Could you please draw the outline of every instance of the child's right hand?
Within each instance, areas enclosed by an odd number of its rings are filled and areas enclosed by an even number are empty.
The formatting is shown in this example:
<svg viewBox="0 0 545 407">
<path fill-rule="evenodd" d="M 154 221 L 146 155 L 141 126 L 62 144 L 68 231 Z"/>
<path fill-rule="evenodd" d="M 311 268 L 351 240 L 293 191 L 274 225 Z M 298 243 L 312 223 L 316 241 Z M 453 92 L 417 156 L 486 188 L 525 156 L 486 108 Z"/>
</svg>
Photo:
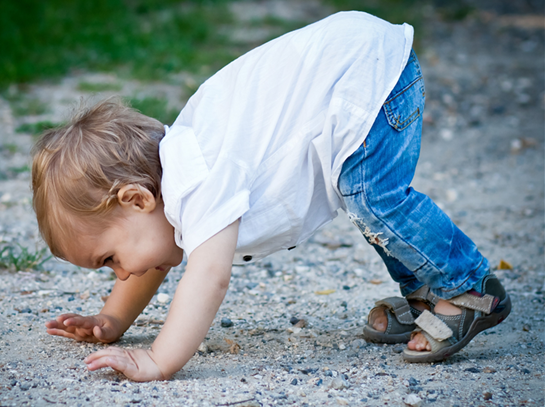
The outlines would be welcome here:
<svg viewBox="0 0 545 407">
<path fill-rule="evenodd" d="M 118 339 L 122 334 L 120 324 L 114 317 L 102 314 L 91 316 L 83 316 L 76 314 L 62 314 L 55 319 L 46 323 L 47 334 L 61 336 L 73 339 L 77 341 L 110 343 Z"/>
</svg>

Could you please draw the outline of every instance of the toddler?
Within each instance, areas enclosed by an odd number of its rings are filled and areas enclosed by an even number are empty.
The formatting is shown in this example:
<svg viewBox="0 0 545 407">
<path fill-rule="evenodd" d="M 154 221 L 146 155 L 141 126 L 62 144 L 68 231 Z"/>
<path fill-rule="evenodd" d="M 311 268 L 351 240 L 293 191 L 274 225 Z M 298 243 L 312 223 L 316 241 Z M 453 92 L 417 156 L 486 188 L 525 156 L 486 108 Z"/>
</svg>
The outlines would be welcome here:
<svg viewBox="0 0 545 407">
<path fill-rule="evenodd" d="M 111 267 L 118 278 L 100 314 L 92 316 L 65 314 L 46 324 L 48 333 L 83 341 L 111 343 L 119 338 L 147 305 L 170 268 L 180 264 L 185 250 L 188 261 L 163 328 L 150 349 L 126 350 L 110 346 L 85 358 L 89 370 L 111 367 L 136 381 L 167 379 L 185 365 L 205 337 L 228 288 L 232 264 L 253 262 L 279 250 L 292 249 L 334 218 L 341 208 L 383 259 L 392 278 L 399 283 L 402 297 L 385 298 L 371 311 L 363 333 L 367 341 L 383 343 L 409 342 L 403 356 L 409 362 L 439 362 L 464 347 L 477 333 L 502 321 L 510 313 L 510 299 L 473 242 L 427 197 L 410 187 L 419 154 L 425 91 L 420 66 L 412 49 L 413 29 L 408 25 L 393 25 L 363 12 L 342 12 L 276 39 L 243 55 L 207 80 L 190 100 L 170 128 L 123 105 L 118 99 L 109 99 L 89 108 L 81 108 L 66 126 L 47 131 L 33 150 L 33 202 L 42 235 L 55 256 L 85 268 Z"/>
</svg>

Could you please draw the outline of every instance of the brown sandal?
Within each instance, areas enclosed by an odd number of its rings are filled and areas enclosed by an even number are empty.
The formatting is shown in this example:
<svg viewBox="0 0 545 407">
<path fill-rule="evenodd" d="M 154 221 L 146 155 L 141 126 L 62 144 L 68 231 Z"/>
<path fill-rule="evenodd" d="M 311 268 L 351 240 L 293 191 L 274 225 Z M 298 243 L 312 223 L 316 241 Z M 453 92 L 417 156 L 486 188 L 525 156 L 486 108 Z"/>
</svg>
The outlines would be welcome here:
<svg viewBox="0 0 545 407">
<path fill-rule="evenodd" d="M 367 324 L 363 327 L 363 337 L 367 342 L 392 344 L 397 343 L 407 343 L 410 339 L 412 333 L 416 327 L 415 320 L 423 313 L 409 304 L 408 300 L 413 300 L 422 301 L 433 310 L 435 304 L 439 298 L 433 295 L 430 291 L 428 286 L 424 286 L 405 297 L 389 297 L 376 302 L 374 308 L 369 312 Z M 385 313 L 388 321 L 386 330 L 383 332 L 376 330 L 372 327 L 375 320 L 381 313 Z"/>
<path fill-rule="evenodd" d="M 509 296 L 495 275 L 490 275 L 484 278 L 483 286 L 484 295 L 473 290 L 449 300 L 453 305 L 459 306 L 462 310 L 462 314 L 451 316 L 435 314 L 425 310 L 414 322 L 418 326 L 412 335 L 422 331 L 431 347 L 432 351 L 420 351 L 405 349 L 402 357 L 408 362 L 436 362 L 444 360 L 464 347 L 480 332 L 499 324 L 509 315 L 511 308 L 511 302 Z"/>
</svg>

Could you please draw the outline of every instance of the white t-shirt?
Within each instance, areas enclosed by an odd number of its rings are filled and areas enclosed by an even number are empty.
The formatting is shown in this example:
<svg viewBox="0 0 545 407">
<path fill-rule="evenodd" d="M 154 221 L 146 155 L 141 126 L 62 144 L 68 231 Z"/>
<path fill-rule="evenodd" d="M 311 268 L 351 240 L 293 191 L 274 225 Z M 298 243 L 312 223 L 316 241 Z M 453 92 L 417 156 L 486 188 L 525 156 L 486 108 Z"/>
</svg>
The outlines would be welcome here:
<svg viewBox="0 0 545 407">
<path fill-rule="evenodd" d="M 275 39 L 245 54 L 209 78 L 190 99 L 171 128 L 166 127 L 166 134 L 160 144 L 160 156 L 163 169 L 162 192 L 167 220 L 174 226 L 176 243 L 190 255 L 194 249 L 236 220 L 241 219 L 234 263 L 243 263 L 260 259 L 276 251 L 293 247 L 306 239 L 318 228 L 334 219 L 344 205 L 337 188 L 337 182 L 343 163 L 363 142 L 384 102 L 399 78 L 411 52 L 413 29 L 409 24 L 394 25 L 368 14 L 359 12 L 341 12 Z"/>
</svg>

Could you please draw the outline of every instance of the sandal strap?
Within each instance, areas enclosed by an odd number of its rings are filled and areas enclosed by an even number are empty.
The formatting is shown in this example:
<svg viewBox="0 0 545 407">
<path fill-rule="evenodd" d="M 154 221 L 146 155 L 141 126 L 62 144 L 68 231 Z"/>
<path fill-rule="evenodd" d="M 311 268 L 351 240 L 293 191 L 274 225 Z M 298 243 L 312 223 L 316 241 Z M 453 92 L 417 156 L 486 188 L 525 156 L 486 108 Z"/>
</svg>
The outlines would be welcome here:
<svg viewBox="0 0 545 407">
<path fill-rule="evenodd" d="M 451 345 L 450 341 L 444 340 L 440 341 L 435 339 L 435 338 L 425 331 L 422 330 L 421 332 L 427 340 L 431 348 L 431 352 L 433 353 L 443 348 Z"/>
<path fill-rule="evenodd" d="M 470 290 L 470 291 L 448 300 L 451 304 L 458 306 L 475 310 L 483 312 L 488 315 L 496 308 L 500 301 L 498 297 L 493 296 L 489 294 L 482 294 L 474 290 Z"/>
<path fill-rule="evenodd" d="M 416 325 L 431 336 L 435 340 L 440 342 L 445 340 L 453 336 L 453 332 L 451 328 L 440 319 L 430 312 L 428 310 L 424 310 L 420 316 L 415 320 Z"/>
<path fill-rule="evenodd" d="M 437 296 L 431 291 L 429 286 L 425 285 L 412 293 L 409 294 L 405 297 L 409 300 L 415 300 L 425 302 L 431 304 L 435 306 L 441 298 Z"/>
<path fill-rule="evenodd" d="M 404 298 L 396 297 L 388 297 L 376 302 L 375 305 L 378 307 L 382 306 L 388 308 L 394 315 L 399 323 L 403 325 L 410 325 L 415 323 L 408 301 Z"/>
</svg>

